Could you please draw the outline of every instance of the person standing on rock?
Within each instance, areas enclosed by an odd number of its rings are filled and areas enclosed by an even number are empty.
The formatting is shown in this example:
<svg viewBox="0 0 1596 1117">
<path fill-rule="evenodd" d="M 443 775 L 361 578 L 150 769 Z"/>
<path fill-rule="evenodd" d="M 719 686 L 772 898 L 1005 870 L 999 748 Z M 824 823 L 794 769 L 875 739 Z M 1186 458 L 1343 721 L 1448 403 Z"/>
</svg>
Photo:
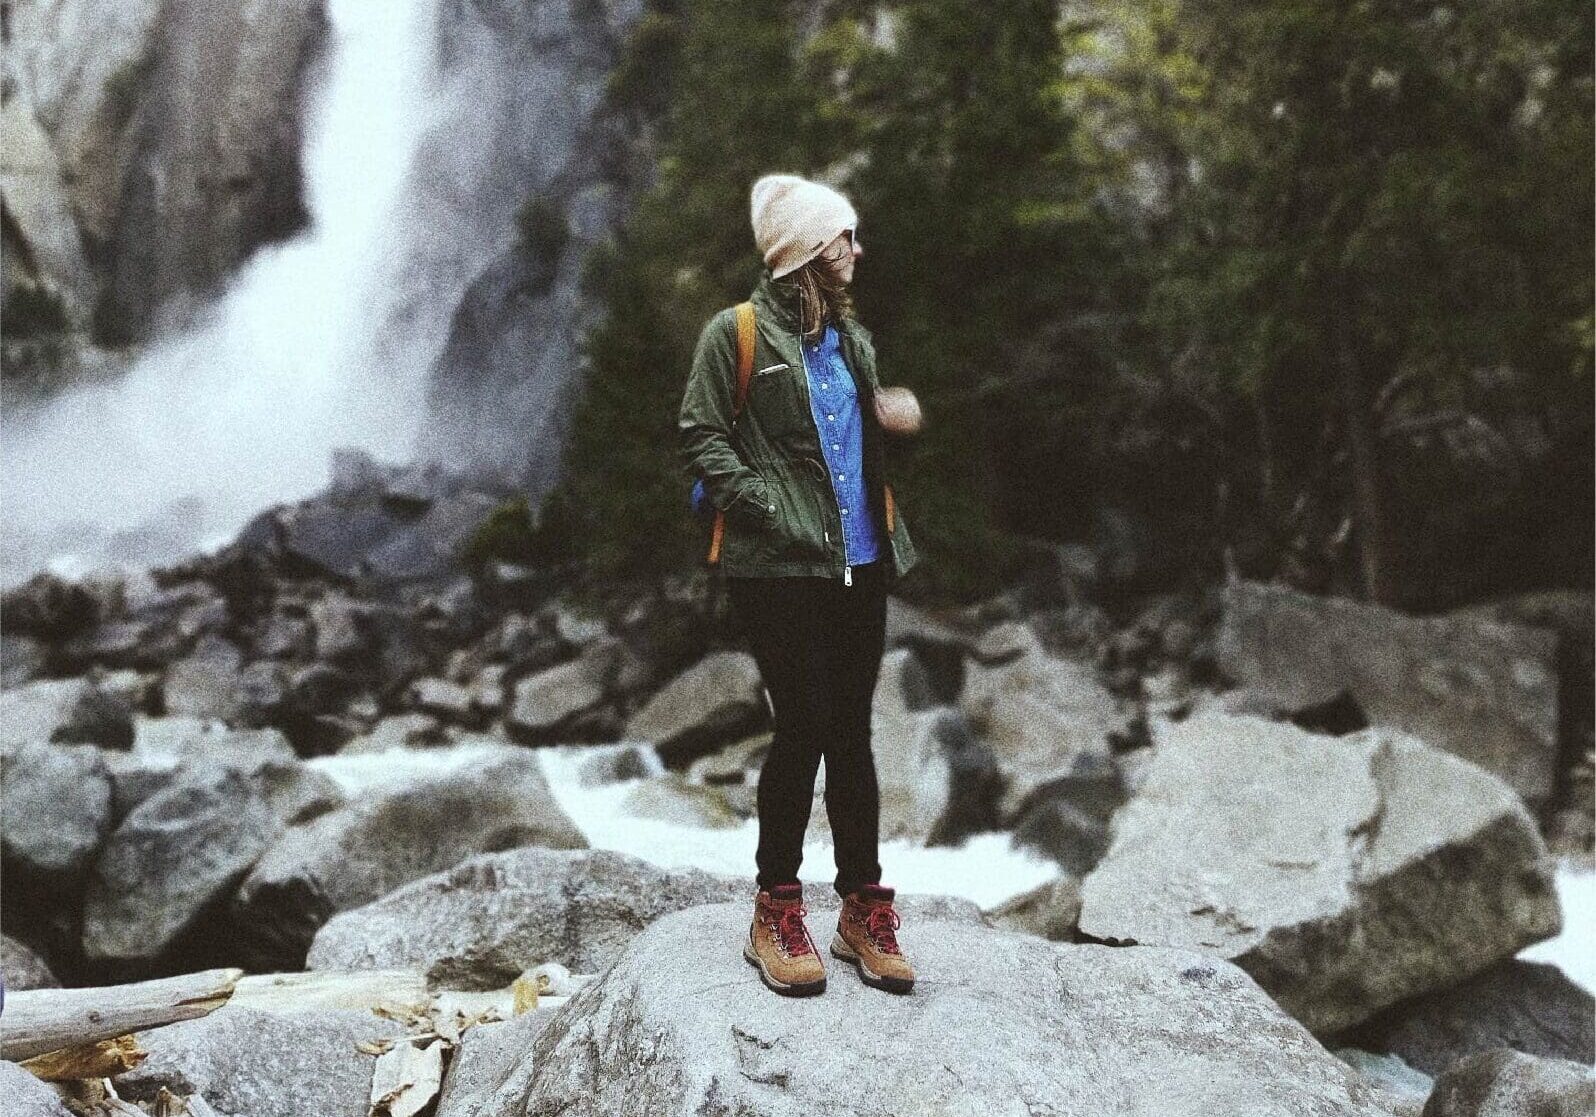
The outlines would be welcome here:
<svg viewBox="0 0 1596 1117">
<path fill-rule="evenodd" d="M 894 935 L 901 922 L 878 860 L 879 792 L 871 745 L 871 705 L 885 644 L 886 591 L 918 558 L 887 478 L 884 442 L 916 433 L 923 423 L 918 403 L 906 388 L 880 388 L 870 333 L 857 321 L 848 289 L 861 251 L 854 206 L 837 190 L 790 173 L 759 177 L 751 189 L 754 238 L 766 264 L 748 302 L 713 314 L 700 333 L 678 418 L 681 454 L 694 485 L 694 509 L 715 516 L 707 561 L 723 573 L 734 621 L 752 651 L 771 703 L 775 731 L 757 785 L 758 840 L 755 911 L 743 952 L 770 988 L 787 995 L 817 994 L 825 989 L 825 969 L 806 924 L 798 873 L 820 760 L 825 759 L 825 802 L 835 847 L 835 888 L 843 903 L 830 953 L 855 965 L 866 984 L 896 992 L 909 992 L 915 976 Z"/>
</svg>

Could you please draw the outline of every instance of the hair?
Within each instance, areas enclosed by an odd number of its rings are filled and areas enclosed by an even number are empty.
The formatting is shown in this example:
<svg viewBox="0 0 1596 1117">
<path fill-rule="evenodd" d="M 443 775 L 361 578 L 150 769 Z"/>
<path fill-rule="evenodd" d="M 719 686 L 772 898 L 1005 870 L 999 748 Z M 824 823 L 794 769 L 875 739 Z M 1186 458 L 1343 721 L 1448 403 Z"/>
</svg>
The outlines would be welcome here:
<svg viewBox="0 0 1596 1117">
<path fill-rule="evenodd" d="M 840 322 L 843 318 L 855 316 L 854 302 L 847 286 L 838 277 L 834 267 L 822 252 L 793 271 L 788 278 L 799 288 L 801 312 L 801 337 L 812 341 L 821 335 L 827 322 Z"/>
</svg>

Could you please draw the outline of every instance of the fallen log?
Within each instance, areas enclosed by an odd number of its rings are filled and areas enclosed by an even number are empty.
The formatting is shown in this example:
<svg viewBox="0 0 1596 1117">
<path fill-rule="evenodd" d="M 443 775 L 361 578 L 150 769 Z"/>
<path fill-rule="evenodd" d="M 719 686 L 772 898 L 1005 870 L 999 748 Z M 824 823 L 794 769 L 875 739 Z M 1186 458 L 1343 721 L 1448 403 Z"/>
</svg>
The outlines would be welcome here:
<svg viewBox="0 0 1596 1117">
<path fill-rule="evenodd" d="M 292 972 L 246 975 L 237 982 L 230 1003 L 236 1006 L 274 1011 L 326 1008 L 370 1009 L 382 1004 L 424 1004 L 428 999 L 425 975 L 420 970 L 389 969 L 385 970 Z"/>
<path fill-rule="evenodd" d="M 0 1021 L 0 1058 L 17 1061 L 69 1047 L 85 1045 L 146 1029 L 206 1015 L 227 1002 L 244 971 L 236 968 L 223 968 L 117 986 L 19 991 L 8 997 Z"/>
</svg>

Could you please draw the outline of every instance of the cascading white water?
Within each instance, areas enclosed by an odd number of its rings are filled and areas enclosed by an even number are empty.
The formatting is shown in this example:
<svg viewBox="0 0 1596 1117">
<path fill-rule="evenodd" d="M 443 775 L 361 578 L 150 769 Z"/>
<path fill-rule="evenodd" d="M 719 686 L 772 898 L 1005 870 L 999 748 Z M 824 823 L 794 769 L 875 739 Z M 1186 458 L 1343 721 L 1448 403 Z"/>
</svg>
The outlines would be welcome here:
<svg viewBox="0 0 1596 1117">
<path fill-rule="evenodd" d="M 330 49 L 309 96 L 302 169 L 310 226 L 294 239 L 257 250 L 193 326 L 150 344 L 126 373 L 113 381 L 75 389 L 36 408 L 7 410 L 0 446 L 4 507 L 0 511 L 0 576 L 10 585 L 45 565 L 67 574 L 109 565 L 109 560 L 160 562 L 231 537 L 250 517 L 272 504 L 305 496 L 326 484 L 330 450 L 355 445 L 386 461 L 406 461 L 421 419 L 427 366 L 442 342 L 444 316 L 433 315 L 400 347 L 385 332 L 404 291 L 405 244 L 426 205 L 405 197 L 414 155 L 436 112 L 435 0 L 329 0 Z"/>
</svg>

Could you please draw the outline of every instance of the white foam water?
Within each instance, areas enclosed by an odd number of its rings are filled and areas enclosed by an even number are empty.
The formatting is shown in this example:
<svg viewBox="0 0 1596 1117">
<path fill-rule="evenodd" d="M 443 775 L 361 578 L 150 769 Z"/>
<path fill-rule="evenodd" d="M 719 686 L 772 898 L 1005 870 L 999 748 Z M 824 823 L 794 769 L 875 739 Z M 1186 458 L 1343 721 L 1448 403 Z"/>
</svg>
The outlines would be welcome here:
<svg viewBox="0 0 1596 1117">
<path fill-rule="evenodd" d="M 382 460 L 404 460 L 423 419 L 427 352 L 405 365 L 379 355 L 372 333 L 381 331 L 404 265 L 400 246 L 424 234 L 404 203 L 416 150 L 437 108 L 434 48 L 437 0 L 330 0 L 328 53 L 308 96 L 302 168 L 309 226 L 296 237 L 256 250 L 188 327 L 150 342 L 125 374 L 77 387 L 37 405 L 8 408 L 0 450 L 5 502 L 5 577 L 13 582 L 43 566 L 66 575 L 169 560 L 229 538 L 256 513 L 276 503 L 308 496 L 325 484 L 333 448 L 360 447 Z"/>
</svg>

